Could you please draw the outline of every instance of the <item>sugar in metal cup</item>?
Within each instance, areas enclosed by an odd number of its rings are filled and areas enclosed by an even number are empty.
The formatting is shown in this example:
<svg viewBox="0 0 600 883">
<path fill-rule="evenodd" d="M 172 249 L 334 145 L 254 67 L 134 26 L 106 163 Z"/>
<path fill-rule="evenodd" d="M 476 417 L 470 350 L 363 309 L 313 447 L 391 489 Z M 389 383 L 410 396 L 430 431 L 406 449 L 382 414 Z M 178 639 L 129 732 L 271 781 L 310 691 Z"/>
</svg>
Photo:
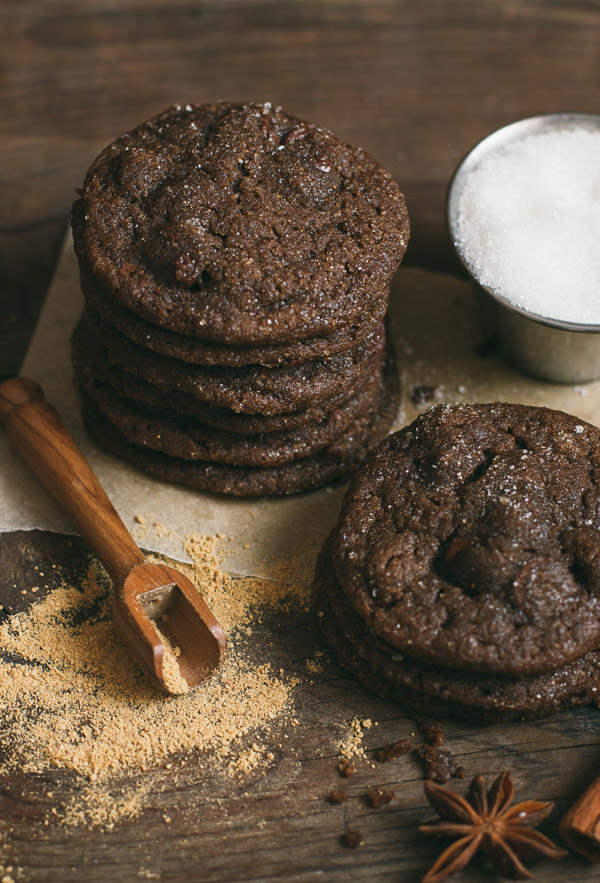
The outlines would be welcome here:
<svg viewBox="0 0 600 883">
<path fill-rule="evenodd" d="M 545 380 L 568 383 L 584 382 L 600 378 L 600 116 L 585 114 L 554 114 L 524 119 L 496 131 L 477 144 L 460 163 L 450 183 L 447 198 L 447 226 L 459 258 L 477 285 L 485 329 L 499 339 L 500 353 L 519 369 Z"/>
</svg>

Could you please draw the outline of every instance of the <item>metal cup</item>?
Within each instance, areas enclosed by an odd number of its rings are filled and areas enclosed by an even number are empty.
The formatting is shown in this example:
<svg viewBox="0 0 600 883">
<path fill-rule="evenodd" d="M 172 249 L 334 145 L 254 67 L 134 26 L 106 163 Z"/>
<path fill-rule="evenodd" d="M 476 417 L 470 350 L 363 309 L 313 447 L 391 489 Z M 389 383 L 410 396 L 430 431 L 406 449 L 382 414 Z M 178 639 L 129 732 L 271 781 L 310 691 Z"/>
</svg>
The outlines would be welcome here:
<svg viewBox="0 0 600 883">
<path fill-rule="evenodd" d="M 449 184 L 446 205 L 446 220 L 449 233 L 459 258 L 476 285 L 481 307 L 482 320 L 485 330 L 499 339 L 499 352 L 505 359 L 523 371 L 541 379 L 561 383 L 586 382 L 600 378 L 600 325 L 566 322 L 544 317 L 510 303 L 503 297 L 478 281 L 457 243 L 458 201 L 467 176 L 486 156 L 528 135 L 577 127 L 596 131 L 600 130 L 600 115 L 574 114 L 543 115 L 522 120 L 499 129 L 479 142 L 460 162 Z"/>
</svg>

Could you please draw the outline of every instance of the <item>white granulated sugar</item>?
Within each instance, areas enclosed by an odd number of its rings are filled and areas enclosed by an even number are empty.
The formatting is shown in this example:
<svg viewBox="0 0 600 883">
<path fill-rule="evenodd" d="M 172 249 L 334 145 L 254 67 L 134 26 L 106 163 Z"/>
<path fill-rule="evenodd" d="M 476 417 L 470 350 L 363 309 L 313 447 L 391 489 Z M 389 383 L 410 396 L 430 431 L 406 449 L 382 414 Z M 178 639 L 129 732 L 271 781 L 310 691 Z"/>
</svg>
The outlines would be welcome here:
<svg viewBox="0 0 600 883">
<path fill-rule="evenodd" d="M 456 243 L 478 280 L 514 304 L 541 316 L 575 323 L 600 324 L 600 133 L 574 127 L 526 137 L 484 158 L 468 176 L 459 198 Z"/>
</svg>

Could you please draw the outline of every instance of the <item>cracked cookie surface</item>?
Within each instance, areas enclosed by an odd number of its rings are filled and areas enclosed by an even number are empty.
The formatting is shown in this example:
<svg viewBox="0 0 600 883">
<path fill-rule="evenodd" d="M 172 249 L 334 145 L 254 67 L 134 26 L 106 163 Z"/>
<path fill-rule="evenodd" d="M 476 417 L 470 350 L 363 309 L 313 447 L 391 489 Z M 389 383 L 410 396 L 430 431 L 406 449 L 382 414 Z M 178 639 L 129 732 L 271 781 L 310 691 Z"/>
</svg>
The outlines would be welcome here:
<svg viewBox="0 0 600 883">
<path fill-rule="evenodd" d="M 600 690 L 600 652 L 591 651 L 573 662 L 554 671 L 530 676 L 510 677 L 503 675 L 455 671 L 445 668 L 438 668 L 408 658 L 374 637 L 348 602 L 334 572 L 332 561 L 332 544 L 329 538 L 320 554 L 315 573 L 314 586 L 320 626 L 328 642 L 342 665 L 366 687 L 381 696 L 394 699 L 417 714 L 449 716 L 484 722 L 536 718 L 584 704 L 595 702 Z"/>
<path fill-rule="evenodd" d="M 453 669 L 511 675 L 529 675 L 557 669 L 598 646 L 600 634 L 600 430 L 572 416 L 544 408 L 498 403 L 489 405 L 439 405 L 423 413 L 414 423 L 385 440 L 367 459 L 348 490 L 334 537 L 334 567 L 346 596 L 374 635 L 410 658 Z"/>
<path fill-rule="evenodd" d="M 115 140 L 97 157 L 87 174 L 79 200 L 73 206 L 72 225 L 77 256 L 104 291 L 136 314 L 169 330 L 230 345 L 274 344 L 313 338 L 351 327 L 364 313 L 376 313 L 387 306 L 389 283 L 405 251 L 409 235 L 408 217 L 402 193 L 389 174 L 363 150 L 343 143 L 328 131 L 290 116 L 271 105 L 222 103 L 171 108 Z"/>
</svg>

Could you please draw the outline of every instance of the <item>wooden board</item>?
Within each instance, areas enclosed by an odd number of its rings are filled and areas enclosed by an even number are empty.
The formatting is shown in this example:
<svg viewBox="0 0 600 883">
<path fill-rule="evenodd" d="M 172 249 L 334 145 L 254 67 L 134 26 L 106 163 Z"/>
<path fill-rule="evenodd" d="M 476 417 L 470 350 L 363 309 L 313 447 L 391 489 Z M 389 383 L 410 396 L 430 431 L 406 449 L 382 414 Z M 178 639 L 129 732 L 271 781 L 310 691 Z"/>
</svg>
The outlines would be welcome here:
<svg viewBox="0 0 600 883">
<path fill-rule="evenodd" d="M 402 0 L 229 0 L 169 3 L 164 0 L 43 0 L 2 4 L 2 74 L 0 253 L 1 274 L 0 377 L 17 371 L 59 249 L 71 200 L 94 154 L 115 135 L 172 102 L 233 97 L 270 99 L 368 148 L 395 176 L 406 193 L 414 232 L 406 260 L 427 269 L 450 270 L 457 268 L 444 230 L 443 201 L 448 178 L 461 155 L 485 133 L 516 118 L 566 109 L 596 112 L 600 81 L 598 4 L 556 0 L 489 0 L 432 0 L 426 4 Z M 73 775 L 61 771 L 38 779 L 17 774 L 0 782 L 0 837 L 14 862 L 14 878 L 39 882 L 158 879 L 173 881 L 349 881 L 418 881 L 432 862 L 437 850 L 416 832 L 416 825 L 432 816 L 422 797 L 422 767 L 410 757 L 375 769 L 362 762 L 356 775 L 345 782 L 352 799 L 342 807 L 328 806 L 326 795 L 341 783 L 336 768 L 339 721 L 357 716 L 380 722 L 364 739 L 372 750 L 406 733 L 412 726 L 397 706 L 371 697 L 331 663 L 305 694 L 297 727 L 273 735 L 275 763 L 267 776 L 252 775 L 238 790 L 219 776 L 200 778 L 192 760 L 186 761 L 186 783 L 149 791 L 147 811 L 109 833 L 42 824 L 54 801 L 65 801 L 75 786 Z M 469 775 L 514 770 L 518 796 L 556 799 L 556 812 L 545 829 L 551 834 L 556 820 L 597 771 L 600 755 L 597 712 L 584 710 L 536 723 L 487 728 L 448 724 L 448 742 Z M 80 545 L 54 535 L 33 533 L 0 537 L 0 603 L 25 604 L 14 586 L 36 581 L 33 565 L 66 560 L 76 573 L 84 558 Z M 320 641 L 314 616 L 307 615 L 287 625 L 270 624 L 289 660 L 310 656 Z M 600 870 L 575 857 L 559 865 L 540 865 L 535 877 L 545 881 L 597 880 Z M 377 811 L 363 801 L 367 786 L 377 784 L 396 790 L 396 801 Z M 355 851 L 342 847 L 339 837 L 349 827 L 361 830 L 365 844 Z M 474 881 L 494 879 L 480 864 L 456 879 Z"/>
<path fill-rule="evenodd" d="M 238 781 L 218 772 L 200 772 L 195 755 L 185 758 L 175 774 L 161 768 L 138 774 L 148 781 L 145 810 L 136 820 L 121 822 L 111 831 L 65 828 L 52 813 L 52 807 L 62 808 L 81 785 L 74 773 L 60 769 L 37 777 L 15 773 L 0 782 L 0 840 L 4 865 L 14 865 L 13 878 L 35 883 L 155 879 L 167 881 L 326 881 L 418 881 L 432 863 L 440 847 L 419 834 L 416 827 L 434 816 L 423 797 L 423 766 L 411 755 L 383 765 L 375 760 L 377 749 L 415 730 L 414 724 L 396 704 L 375 698 L 354 683 L 331 659 L 295 692 L 298 726 L 277 727 L 260 741 L 270 746 L 275 758 L 267 770 L 255 770 Z M 557 820 L 596 773 L 600 754 L 598 711 L 585 709 L 537 722 L 482 726 L 446 722 L 447 745 L 466 772 L 466 781 L 451 780 L 450 787 L 461 791 L 474 774 L 494 775 L 507 768 L 513 771 L 518 797 L 555 800 L 557 809 L 543 830 L 555 837 Z M 75 579 L 87 557 L 80 541 L 40 532 L 22 532 L 0 537 L 0 601 L 15 611 L 27 608 L 19 587 L 39 583 L 39 569 L 48 574 L 52 563 L 62 562 Z M 268 653 L 273 665 L 300 671 L 304 660 L 315 656 L 315 648 L 323 647 L 314 613 L 268 616 L 257 640 L 273 644 Z M 340 724 L 353 718 L 370 719 L 374 725 L 363 733 L 368 758 L 356 760 L 357 773 L 347 780 L 338 773 Z M 545 882 L 599 879 L 597 868 L 574 856 L 559 864 L 539 865 L 536 876 Z M 375 810 L 366 799 L 367 788 L 378 784 L 396 793 L 394 802 Z M 482 881 L 493 879 L 482 863 L 476 862 L 457 880 Z M 350 851 L 340 839 L 347 830 L 360 830 L 364 844 Z M 329 804 L 329 792 L 341 786 L 349 792 L 349 801 L 340 807 Z"/>
<path fill-rule="evenodd" d="M 70 879 L 60 862 L 69 861 L 75 844 L 87 857 L 90 844 L 103 844 L 103 862 L 97 880 L 113 865 L 133 878 L 141 872 L 165 876 L 163 852 L 173 842 L 172 879 L 188 879 L 200 845 L 205 865 L 198 879 L 308 879 L 320 869 L 325 874 L 364 873 L 368 879 L 391 879 L 415 866 L 415 880 L 435 854 L 435 846 L 420 837 L 416 827 L 431 815 L 422 797 L 423 767 L 413 756 L 388 765 L 372 764 L 377 748 L 408 735 L 415 726 L 396 705 L 374 699 L 350 681 L 330 659 L 323 670 L 309 675 L 306 663 L 323 647 L 314 612 L 300 615 L 293 606 L 290 613 L 265 612 L 263 624 L 252 624 L 252 638 L 245 645 L 250 657 L 301 681 L 292 691 L 297 727 L 286 716 L 269 732 L 250 733 L 244 748 L 256 741 L 275 756 L 272 762 L 237 781 L 223 772 L 223 763 L 216 764 L 208 777 L 197 755 L 186 756 L 173 774 L 163 767 L 125 776 L 111 786 L 114 793 L 144 788 L 144 810 L 137 820 L 118 823 L 110 834 L 63 827 L 64 808 L 81 791 L 82 783 L 74 774 L 56 771 L 39 777 L 15 775 L 7 786 L 9 823 L 13 828 L 4 847 L 29 880 Z M 455 279 L 415 270 L 400 272 L 391 311 L 398 333 L 399 362 L 404 386 L 402 421 L 410 421 L 421 408 L 410 402 L 411 392 L 421 384 L 435 392 L 434 400 L 454 399 L 482 401 L 505 398 L 563 408 L 593 421 L 597 407 L 599 383 L 585 387 L 558 386 L 528 379 L 506 366 L 493 352 L 482 354 L 472 287 Z M 514 770 L 519 796 L 553 799 L 558 803 L 548 831 L 595 770 L 600 752 L 597 710 L 585 710 L 545 721 L 496 727 L 471 727 L 456 723 L 447 724 L 449 747 L 469 778 L 480 773 L 491 776 L 506 768 Z M 41 581 L 39 574 L 55 574 L 51 564 L 65 563 L 69 578 L 79 584 L 85 556 L 80 542 L 37 532 L 5 535 L 0 542 L 0 600 L 10 612 L 22 610 L 32 594 L 20 592 Z M 344 724 L 355 718 L 377 722 L 363 733 L 369 759 L 359 761 L 357 775 L 345 783 L 337 769 Z M 374 811 L 366 799 L 367 786 L 381 785 L 396 792 L 396 800 L 388 807 Z M 359 829 L 365 846 L 352 852 L 339 841 L 345 830 Z M 352 799 L 342 807 L 330 806 L 326 795 L 346 783 Z M 255 541 L 264 554 L 276 553 L 276 538 L 268 528 Z M 168 515 L 158 507 L 145 518 L 151 524 L 156 517 L 169 529 Z M 563 868 L 543 868 L 544 879 L 562 880 Z M 252 541 L 241 528 L 230 527 L 237 543 Z M 81 879 L 82 857 L 71 866 L 71 879 Z M 184 500 L 190 523 L 202 523 Z M 294 512 L 296 500 L 283 501 L 286 512 Z M 304 501 L 319 500 L 318 492 Z M 172 818 L 167 828 L 162 816 Z"/>
</svg>

